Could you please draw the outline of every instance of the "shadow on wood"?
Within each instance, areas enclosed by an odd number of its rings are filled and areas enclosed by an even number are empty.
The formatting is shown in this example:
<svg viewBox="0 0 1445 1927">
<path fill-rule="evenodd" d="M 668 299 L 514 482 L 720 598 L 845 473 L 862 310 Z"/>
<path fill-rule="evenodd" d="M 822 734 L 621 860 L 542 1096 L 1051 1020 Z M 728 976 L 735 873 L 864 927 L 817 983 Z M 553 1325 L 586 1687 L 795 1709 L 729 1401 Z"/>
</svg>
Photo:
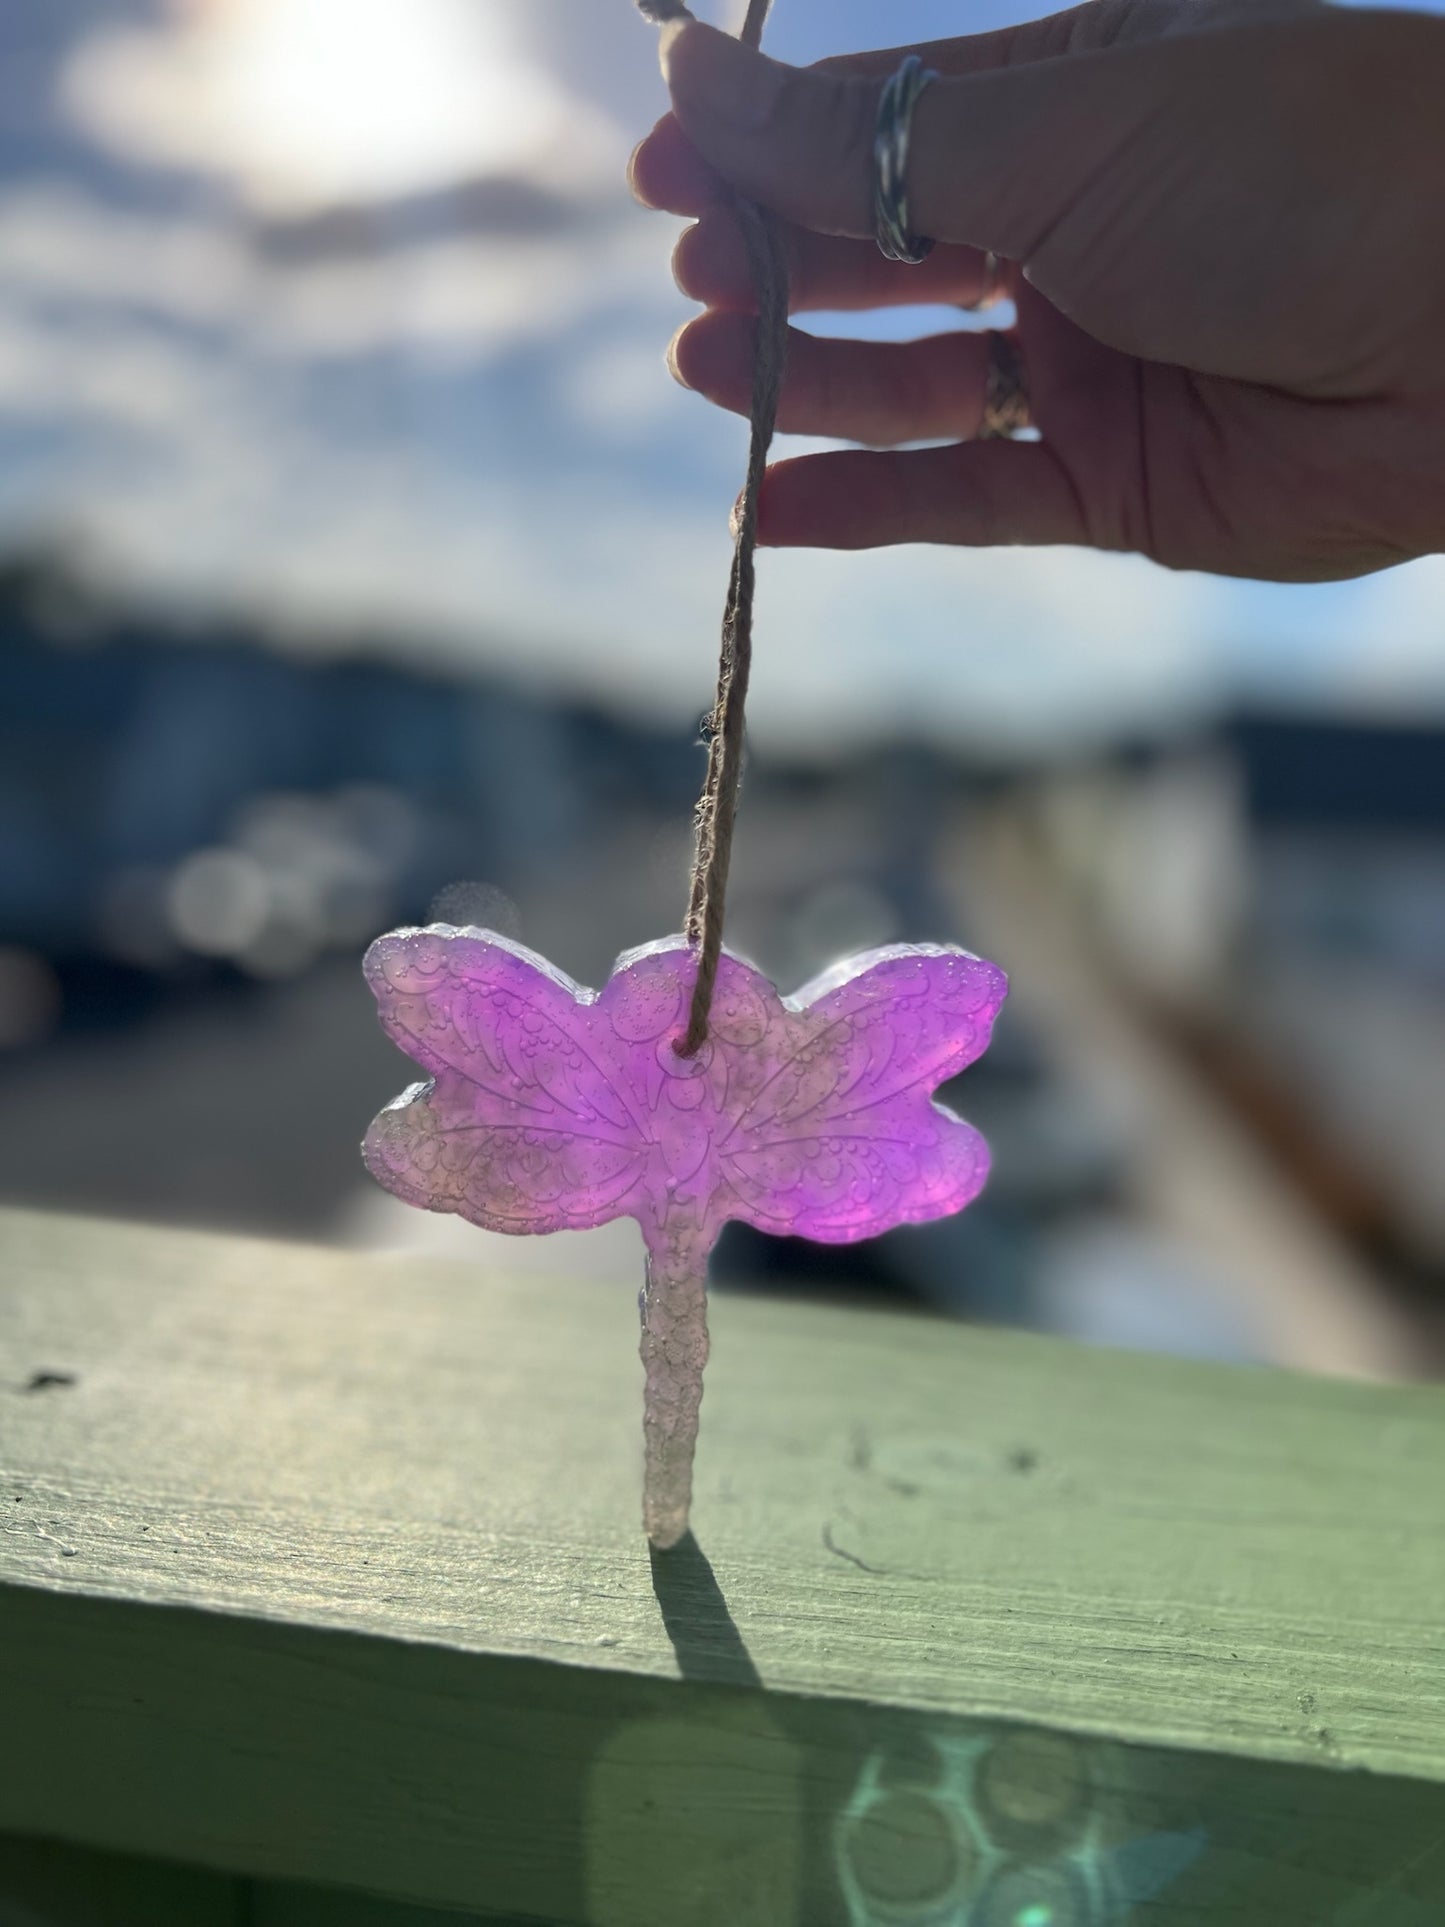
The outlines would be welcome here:
<svg viewBox="0 0 1445 1927">
<path fill-rule="evenodd" d="M 653 1586 L 682 1679 L 760 1688 L 763 1684 L 733 1619 L 709 1561 L 690 1530 L 667 1552 L 649 1546 Z"/>
</svg>

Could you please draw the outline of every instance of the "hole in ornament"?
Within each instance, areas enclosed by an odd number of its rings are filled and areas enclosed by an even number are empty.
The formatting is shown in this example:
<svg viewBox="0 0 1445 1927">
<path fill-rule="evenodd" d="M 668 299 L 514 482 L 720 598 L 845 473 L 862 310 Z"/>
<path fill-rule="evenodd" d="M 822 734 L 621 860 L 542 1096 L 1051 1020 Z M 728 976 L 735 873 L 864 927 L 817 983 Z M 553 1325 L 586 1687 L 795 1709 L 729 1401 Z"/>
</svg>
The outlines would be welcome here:
<svg viewBox="0 0 1445 1927">
<path fill-rule="evenodd" d="M 680 1033 L 670 1040 L 662 1040 L 657 1053 L 659 1064 L 669 1077 L 687 1079 L 700 1077 L 705 1074 L 712 1060 L 713 1048 L 710 1040 L 705 1039 L 691 1056 L 684 1055 L 685 1033 Z"/>
</svg>

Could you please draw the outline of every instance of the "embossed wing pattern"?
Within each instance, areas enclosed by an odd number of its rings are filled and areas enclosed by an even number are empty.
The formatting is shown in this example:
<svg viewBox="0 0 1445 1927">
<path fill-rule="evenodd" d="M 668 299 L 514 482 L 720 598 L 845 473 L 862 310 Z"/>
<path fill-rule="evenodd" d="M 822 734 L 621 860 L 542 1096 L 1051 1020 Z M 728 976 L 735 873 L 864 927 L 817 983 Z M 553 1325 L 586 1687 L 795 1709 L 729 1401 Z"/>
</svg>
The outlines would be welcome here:
<svg viewBox="0 0 1445 1927">
<path fill-rule="evenodd" d="M 987 1174 L 988 1152 L 978 1132 L 934 1102 L 931 1094 L 984 1050 L 1007 986 L 998 968 L 957 948 L 896 947 L 860 955 L 788 1000 L 747 963 L 724 956 L 706 1044 L 692 1060 L 676 1056 L 694 962 L 681 937 L 626 954 L 599 993 L 582 990 L 524 947 L 480 931 L 434 927 L 393 932 L 374 943 L 365 964 L 387 1033 L 429 1074 L 377 1117 L 363 1148 L 372 1175 L 408 1202 L 512 1233 L 595 1226 L 620 1215 L 637 1217 L 655 1254 L 684 1227 L 711 1240 L 727 1219 L 835 1243 L 955 1212 L 977 1194 Z"/>
<path fill-rule="evenodd" d="M 649 1255 L 641 1306 L 644 1374 L 644 1527 L 655 1546 L 674 1546 L 688 1527 L 693 1459 L 707 1350 L 707 1251 L 728 1218 L 825 1241 L 849 1241 L 958 1210 L 982 1188 L 989 1160 L 981 1136 L 932 1100 L 933 1091 L 983 1051 L 1007 987 L 999 969 L 959 949 L 891 947 L 852 959 L 789 1000 L 740 959 L 722 957 L 706 1043 L 692 1059 L 677 1056 L 696 963 L 681 937 L 625 954 L 599 993 L 580 988 L 531 951 L 483 931 L 436 926 L 396 931 L 373 943 L 364 964 L 387 1034 L 429 1074 L 378 1115 L 362 1147 L 372 1175 L 405 1201 L 511 1234 L 591 1227 L 627 1214 L 640 1222 Z"/>
</svg>

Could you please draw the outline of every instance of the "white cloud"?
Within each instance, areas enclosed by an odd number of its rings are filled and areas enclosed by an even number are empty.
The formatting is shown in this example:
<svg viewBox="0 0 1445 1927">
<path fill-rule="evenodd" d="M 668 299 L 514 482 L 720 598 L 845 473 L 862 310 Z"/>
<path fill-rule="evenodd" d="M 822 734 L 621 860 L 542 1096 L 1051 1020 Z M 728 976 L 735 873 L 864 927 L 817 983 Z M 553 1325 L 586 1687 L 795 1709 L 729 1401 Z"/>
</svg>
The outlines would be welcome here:
<svg viewBox="0 0 1445 1927">
<path fill-rule="evenodd" d="M 46 297 L 58 296 L 88 303 L 122 304 L 196 323 L 232 320 L 249 299 L 253 265 L 241 231 L 182 215 L 149 215 L 107 207 L 73 187 L 43 181 L 10 189 L 0 200 L 0 278 L 8 290 Z"/>
<path fill-rule="evenodd" d="M 1200 586 L 1211 629 L 1217 636 L 1225 675 L 1233 686 L 1264 701 L 1305 701 L 1346 711 L 1442 714 L 1445 709 L 1445 558 L 1431 556 L 1351 582 L 1303 586 L 1218 582 Z"/>
<path fill-rule="evenodd" d="M 505 9 L 491 0 L 230 0 L 226 6 L 179 10 L 167 26 L 104 29 L 79 42 L 61 78 L 61 100 L 76 127 L 123 160 L 220 175 L 257 207 L 292 211 L 408 194 L 487 173 L 585 180 L 599 156 L 616 157 L 619 137 L 594 106 L 571 97 L 516 45 Z"/>
<path fill-rule="evenodd" d="M 107 214 L 76 195 L 0 203 L 0 271 L 20 298 L 0 312 L 0 407 L 86 431 L 23 505 L 27 530 L 41 517 L 77 535 L 129 583 L 178 600 L 248 606 L 286 623 L 302 647 L 349 646 L 357 628 L 404 638 L 413 659 L 492 664 L 687 725 L 708 703 L 729 547 L 726 518 L 746 430 L 673 387 L 660 358 L 673 301 L 659 257 L 666 238 L 645 220 L 549 253 L 555 300 L 484 285 L 458 242 L 449 294 L 426 296 L 410 250 L 372 263 L 276 267 L 223 252 L 222 236 L 193 223 Z M 975 554 L 913 549 L 868 556 L 769 555 L 762 557 L 754 718 L 759 740 L 802 745 L 902 728 L 1003 746 L 1170 713 L 1195 701 L 1208 673 L 1197 585 L 1129 561 L 1070 552 Z M 319 413 L 308 351 L 423 339 L 428 328 L 469 348 L 551 336 L 548 411 L 564 433 L 538 453 L 515 441 L 480 442 L 462 463 L 431 440 L 428 427 L 463 399 L 484 422 L 486 373 L 418 366 L 400 380 L 399 407 L 342 430 Z M 199 332 L 153 326 L 150 309 L 211 324 Z M 198 295 L 183 266 L 215 261 L 210 295 Z M 686 443 L 688 481 L 679 481 L 676 449 Z M 603 304 L 604 326 L 589 324 L 587 302 Z M 172 264 L 145 276 L 136 261 Z"/>
<path fill-rule="evenodd" d="M 37 191 L 0 202 L 0 411 L 58 430 L 56 450 L 0 488 L 0 528 L 80 533 L 129 583 L 185 600 L 251 606 L 290 626 L 302 647 L 347 643 L 358 625 L 402 638 L 415 660 L 492 664 L 686 726 L 707 704 L 728 549 L 725 521 L 745 428 L 674 389 L 660 358 L 674 303 L 661 262 L 665 236 L 645 220 L 559 243 L 519 267 L 507 244 L 438 243 L 364 262 L 270 264 L 206 225 L 175 217 L 110 216 L 94 202 Z M 764 555 L 761 564 L 753 717 L 759 742 L 808 746 L 907 729 L 988 748 L 1075 740 L 1196 714 L 1274 657 L 1277 689 L 1375 707 L 1445 703 L 1440 561 L 1333 590 L 1268 590 L 1171 575 L 1133 559 L 1064 551 L 911 550 L 865 555 Z M 519 423 L 459 459 L 432 431 L 458 404 L 487 421 L 486 354 L 545 339 L 552 442 L 531 451 Z M 391 380 L 391 411 L 340 429 L 318 409 L 317 355 L 401 344 L 430 352 Z M 187 267 L 211 267 L 207 293 Z"/>
<path fill-rule="evenodd" d="M 145 460 L 115 452 L 67 475 L 61 498 L 69 525 L 127 581 L 181 601 L 246 607 L 283 622 L 299 649 L 353 648 L 356 633 L 404 640 L 410 661 L 497 668 L 686 728 L 709 700 L 728 551 L 725 487 L 716 501 L 670 489 L 667 471 L 628 465 L 607 488 L 556 469 L 531 480 L 450 471 L 384 442 L 338 448 L 241 376 L 217 370 L 203 403 L 168 417 Z M 753 720 L 759 743 L 805 750 L 910 729 L 984 750 L 1049 743 L 1178 714 L 1199 701 L 1209 662 L 1188 584 L 1125 560 L 1060 550 L 1031 556 L 910 550 L 868 556 L 768 555 L 761 559 Z"/>
<path fill-rule="evenodd" d="M 1338 621 L 1324 626 L 1336 632 L 1326 643 L 1321 681 L 1327 691 L 1349 707 L 1367 711 L 1415 713 L 1423 702 L 1437 713 L 1445 703 L 1445 557 L 1432 556 L 1375 577 L 1349 600 L 1358 612 L 1348 635 L 1340 635 Z"/>
<path fill-rule="evenodd" d="M 557 373 L 555 396 L 565 416 L 596 436 L 618 444 L 643 440 L 672 414 L 676 399 L 674 386 L 666 371 L 662 330 L 651 325 L 650 315 L 640 328 L 635 323 L 627 335 L 605 334 L 579 345 L 564 357 Z"/>
<path fill-rule="evenodd" d="M 273 255 L 258 236 L 237 222 L 109 207 L 72 186 L 43 181 L 0 196 L 0 283 L 15 297 L 105 311 L 118 309 L 227 333 L 253 350 L 309 356 L 356 355 L 397 347 L 433 354 L 461 353 L 477 358 L 575 326 L 584 314 L 617 303 L 675 305 L 665 266 L 669 235 L 647 220 L 599 218 L 568 232 L 531 237 L 455 234 L 420 240 L 382 230 L 372 248 L 340 253 Z"/>
<path fill-rule="evenodd" d="M 162 341 L 149 329 L 120 322 L 98 328 L 93 318 L 78 316 L 43 322 L 21 308 L 0 301 L 0 410 L 12 416 L 54 424 L 88 423 L 106 429 L 164 435 L 185 434 L 192 413 L 206 406 L 212 395 L 212 375 L 195 351 Z"/>
<path fill-rule="evenodd" d="M 124 580 L 155 594 L 262 610 L 287 626 L 298 648 L 350 647 L 357 629 L 390 634 L 418 661 L 488 663 L 687 727 L 708 703 L 728 553 L 726 514 L 742 462 L 744 427 L 676 391 L 661 365 L 662 342 L 681 308 L 664 269 L 670 224 L 621 213 L 620 158 L 625 143 L 506 34 L 493 0 L 236 0 L 229 8 L 192 8 L 166 28 L 91 36 L 68 65 L 64 99 L 91 136 L 125 159 L 203 171 L 235 186 L 240 203 L 188 186 L 170 209 L 109 206 L 78 189 L 31 182 L 0 196 L 0 413 L 55 429 L 45 454 L 0 477 L 0 531 L 49 526 L 82 535 Z M 807 748 L 905 729 L 988 748 L 1068 740 L 1195 713 L 1275 645 L 1282 687 L 1325 689 L 1351 702 L 1445 701 L 1440 565 L 1423 565 L 1338 591 L 1266 591 L 1165 574 L 1133 559 L 1064 552 L 913 550 L 866 555 L 765 555 L 761 560 L 753 718 L 759 742 Z M 582 214 L 567 231 L 468 233 L 460 196 L 451 228 L 412 223 L 405 202 L 376 206 L 362 223 L 305 222 L 338 196 L 406 194 L 492 166 L 561 183 Z M 296 82 L 268 62 L 307 22 L 334 36 L 343 13 L 356 32 L 350 94 L 324 129 L 307 126 L 306 92 L 325 65 L 307 54 Z M 550 424 L 529 432 L 487 364 L 524 346 Z M 381 57 L 401 15 L 449 69 L 434 93 Z M 362 139 L 375 125 L 353 109 L 375 87 L 399 113 L 399 145 Z M 326 400 L 341 357 L 368 416 L 339 421 Z M 238 43 L 215 38 L 249 20 L 256 40 L 235 74 Z M 481 114 L 488 85 L 512 94 L 501 116 Z M 544 9 L 511 15 L 540 46 Z M 482 424 L 463 448 L 451 416 Z"/>
<path fill-rule="evenodd" d="M 980 755 L 1108 737 L 1124 727 L 1163 724 L 1206 710 L 1219 693 L 1196 582 L 1153 569 L 1139 559 L 1068 549 L 990 551 L 910 548 L 859 554 L 776 553 L 761 560 L 756 688 L 766 716 L 788 735 L 810 714 L 824 727 L 862 740 L 888 727 L 971 747 Z"/>
</svg>

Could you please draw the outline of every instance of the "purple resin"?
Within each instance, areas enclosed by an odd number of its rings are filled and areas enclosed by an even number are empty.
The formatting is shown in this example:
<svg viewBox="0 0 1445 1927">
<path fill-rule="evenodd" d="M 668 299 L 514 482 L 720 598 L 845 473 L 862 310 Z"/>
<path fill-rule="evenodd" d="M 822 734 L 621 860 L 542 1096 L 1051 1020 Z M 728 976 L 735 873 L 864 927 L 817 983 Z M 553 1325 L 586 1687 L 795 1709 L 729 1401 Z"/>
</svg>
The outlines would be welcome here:
<svg viewBox="0 0 1445 1927">
<path fill-rule="evenodd" d="M 696 966 L 683 938 L 669 938 L 623 955 L 600 993 L 582 989 L 533 952 L 489 932 L 440 926 L 394 931 L 373 943 L 364 963 L 388 1035 L 430 1074 L 380 1113 L 365 1139 L 364 1158 L 375 1179 L 407 1202 L 511 1234 L 589 1228 L 628 1214 L 640 1223 L 649 1256 L 643 1299 L 643 1358 L 647 1370 L 645 1522 L 653 1543 L 670 1546 L 685 1532 L 706 1339 L 706 1256 L 727 1219 L 825 1242 L 848 1242 L 955 1212 L 978 1195 L 988 1171 L 988 1150 L 977 1131 L 931 1100 L 933 1090 L 982 1054 L 1007 987 L 999 968 L 957 948 L 894 946 L 850 958 L 787 1000 L 754 968 L 724 953 L 706 1043 L 691 1060 L 676 1055 Z"/>
</svg>

